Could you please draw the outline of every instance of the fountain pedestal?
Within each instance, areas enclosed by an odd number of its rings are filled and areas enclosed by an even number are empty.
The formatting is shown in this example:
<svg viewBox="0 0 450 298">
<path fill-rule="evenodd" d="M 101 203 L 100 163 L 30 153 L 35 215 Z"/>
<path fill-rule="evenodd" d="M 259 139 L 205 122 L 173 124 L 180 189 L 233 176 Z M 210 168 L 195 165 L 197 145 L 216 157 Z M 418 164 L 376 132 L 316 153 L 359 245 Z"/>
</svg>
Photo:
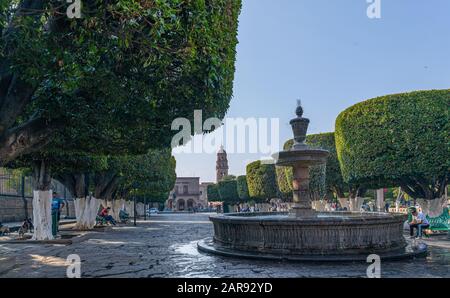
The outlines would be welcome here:
<svg viewBox="0 0 450 298">
<path fill-rule="evenodd" d="M 309 167 L 305 166 L 295 166 L 293 173 L 294 176 L 293 181 L 293 205 L 289 211 L 289 217 L 311 217 L 315 216 L 315 212 L 312 208 L 311 201 L 309 195 Z"/>
</svg>

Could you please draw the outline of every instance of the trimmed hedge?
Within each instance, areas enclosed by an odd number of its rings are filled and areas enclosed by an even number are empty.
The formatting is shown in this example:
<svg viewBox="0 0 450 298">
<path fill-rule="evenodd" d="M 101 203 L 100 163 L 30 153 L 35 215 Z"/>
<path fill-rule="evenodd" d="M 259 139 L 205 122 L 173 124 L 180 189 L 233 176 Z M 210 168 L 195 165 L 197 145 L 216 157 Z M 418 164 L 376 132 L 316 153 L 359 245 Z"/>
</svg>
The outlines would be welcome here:
<svg viewBox="0 0 450 298">
<path fill-rule="evenodd" d="M 403 190 L 413 197 L 418 198 L 433 199 L 441 196 L 447 183 L 450 170 L 450 115 L 449 111 L 450 103 L 450 89 L 442 90 L 420 91 L 383 96 L 359 103 L 343 111 L 336 120 L 336 149 L 344 180 L 351 183 L 368 185 L 375 187 L 402 186 Z"/>
<path fill-rule="evenodd" d="M 220 181 L 218 184 L 218 192 L 220 197 L 220 201 L 222 201 L 228 204 L 232 204 L 238 202 L 239 200 L 238 194 L 237 191 L 237 181 L 235 180 L 227 180 L 225 181 Z"/>
<path fill-rule="evenodd" d="M 335 135 L 333 131 L 328 133 L 324 133 L 318 134 L 308 135 L 306 141 L 311 147 L 320 148 L 324 149 L 329 151 L 329 155 L 327 159 L 326 170 L 326 185 L 327 191 L 330 191 L 334 193 L 339 197 L 345 197 L 344 192 L 348 192 L 348 185 L 344 182 L 341 171 L 337 154 L 335 142 Z"/>
<path fill-rule="evenodd" d="M 208 201 L 213 202 L 217 202 L 221 201 L 217 184 L 212 184 L 207 186 L 207 193 Z"/>
<path fill-rule="evenodd" d="M 246 170 L 247 183 L 250 197 L 256 200 L 266 200 L 277 197 L 278 191 L 276 180 L 275 164 L 262 164 L 261 161 L 256 161 L 247 165 Z"/>
<path fill-rule="evenodd" d="M 249 200 L 250 198 L 249 192 L 248 190 L 247 179 L 245 175 L 241 175 L 243 176 L 238 176 L 236 182 L 237 180 L 237 191 L 239 199 L 244 202 Z"/>
</svg>

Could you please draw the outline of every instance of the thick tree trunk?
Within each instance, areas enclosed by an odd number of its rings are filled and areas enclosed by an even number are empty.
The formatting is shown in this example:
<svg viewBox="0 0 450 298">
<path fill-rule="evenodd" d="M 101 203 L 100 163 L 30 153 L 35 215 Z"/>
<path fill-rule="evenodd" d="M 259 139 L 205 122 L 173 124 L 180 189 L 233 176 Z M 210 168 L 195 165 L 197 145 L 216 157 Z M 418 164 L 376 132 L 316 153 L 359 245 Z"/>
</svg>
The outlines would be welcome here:
<svg viewBox="0 0 450 298">
<path fill-rule="evenodd" d="M 423 213 L 428 216 L 431 217 L 437 217 L 441 215 L 443 211 L 443 210 L 447 205 L 447 198 L 445 195 L 441 197 L 433 199 L 434 200 L 417 199 L 417 201 L 421 208 Z"/>
<path fill-rule="evenodd" d="M 78 198 L 74 200 L 75 209 L 76 217 L 77 222 L 75 228 L 81 230 L 89 230 L 93 229 L 96 223 L 96 218 L 100 205 L 100 200 L 90 196 L 83 198 Z"/>
<path fill-rule="evenodd" d="M 133 201 L 126 201 L 125 204 L 125 208 L 130 217 L 134 217 L 134 208 Z"/>
<path fill-rule="evenodd" d="M 354 211 L 357 212 L 361 211 L 361 208 L 364 201 L 364 198 L 360 197 L 355 197 L 357 198 L 349 198 L 349 205 L 350 211 Z"/>
<path fill-rule="evenodd" d="M 51 182 L 50 171 L 47 163 L 44 160 L 34 163 L 33 168 L 34 189 L 33 194 L 33 221 L 34 229 L 33 240 L 49 240 L 54 238 L 52 234 L 51 201 L 52 203 L 52 191 L 50 190 Z"/>
<path fill-rule="evenodd" d="M 349 199 L 347 198 L 338 198 L 338 200 L 342 208 L 347 208 L 347 210 L 351 210 L 350 209 Z"/>
<path fill-rule="evenodd" d="M 52 232 L 51 209 L 52 195 L 52 191 L 34 190 L 33 193 L 33 219 L 34 231 L 32 239 L 35 240 L 49 240 L 54 239 Z"/>
</svg>

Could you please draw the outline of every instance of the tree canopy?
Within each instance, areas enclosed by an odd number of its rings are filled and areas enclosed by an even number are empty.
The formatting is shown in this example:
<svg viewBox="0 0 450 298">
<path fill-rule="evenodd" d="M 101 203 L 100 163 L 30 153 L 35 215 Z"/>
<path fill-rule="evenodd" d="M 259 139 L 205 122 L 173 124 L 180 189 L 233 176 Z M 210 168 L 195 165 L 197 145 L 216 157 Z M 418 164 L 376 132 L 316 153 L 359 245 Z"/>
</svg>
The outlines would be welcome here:
<svg viewBox="0 0 450 298">
<path fill-rule="evenodd" d="M 246 174 L 249 194 L 252 199 L 259 200 L 268 200 L 276 197 L 278 192 L 276 180 L 275 167 L 273 164 L 265 164 L 258 160 L 247 165 L 246 170 Z"/>
<path fill-rule="evenodd" d="M 249 192 L 248 190 L 247 179 L 245 175 L 240 175 L 242 176 L 238 176 L 236 180 L 237 184 L 237 191 L 239 199 L 243 202 L 248 201 L 250 198 Z"/>
<path fill-rule="evenodd" d="M 83 1 L 83 19 L 70 19 L 66 17 L 67 4 L 59 1 L 30 0 L 5 0 L 0 7 L 0 118 L 0 164 L 4 164 L 24 154 L 39 150 L 60 136 L 64 141 L 51 146 L 67 151 L 83 144 L 83 151 L 113 153 L 121 147 L 141 154 L 150 148 L 161 148 L 169 146 L 173 133 L 169 124 L 177 117 L 193 118 L 193 109 L 202 109 L 204 117 L 223 117 L 228 107 L 232 95 L 237 27 L 237 19 L 242 2 L 233 0 L 208 0 L 188 1 L 182 0 L 160 1 L 149 0 L 141 1 Z M 76 142 L 70 142 L 76 134 Z"/>
<path fill-rule="evenodd" d="M 217 184 L 211 184 L 207 186 L 207 193 L 208 201 L 213 202 L 220 202 L 221 200 L 219 193 L 218 186 Z"/>
<path fill-rule="evenodd" d="M 434 199 L 442 196 L 448 181 L 450 169 L 450 148 L 448 134 L 450 130 L 450 90 L 442 90 L 420 91 L 383 96 L 359 103 L 343 111 L 336 120 L 336 148 L 344 180 L 350 183 L 371 185 L 377 187 L 401 186 L 404 191 L 414 198 Z"/>
<path fill-rule="evenodd" d="M 219 196 L 221 201 L 227 204 L 234 204 L 239 202 L 239 198 L 237 190 L 237 181 L 235 180 L 227 180 L 223 181 L 219 181 L 217 185 L 218 186 L 218 190 Z"/>
</svg>

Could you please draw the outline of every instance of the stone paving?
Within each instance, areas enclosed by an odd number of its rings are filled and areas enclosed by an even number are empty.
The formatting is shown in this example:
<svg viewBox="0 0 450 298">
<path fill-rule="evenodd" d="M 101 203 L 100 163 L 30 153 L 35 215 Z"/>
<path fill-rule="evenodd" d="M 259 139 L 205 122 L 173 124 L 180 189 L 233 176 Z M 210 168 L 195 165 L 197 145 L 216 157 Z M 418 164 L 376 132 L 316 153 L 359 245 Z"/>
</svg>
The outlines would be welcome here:
<svg viewBox="0 0 450 298">
<path fill-rule="evenodd" d="M 251 277 L 255 278 L 262 277 L 365 277 L 368 264 L 355 263 L 345 264 L 319 264 L 261 261 L 238 259 L 208 255 L 197 252 L 196 243 L 200 239 L 212 236 L 213 230 L 207 214 L 159 214 L 146 221 L 139 221 L 137 228 L 131 225 L 114 227 L 110 230 L 91 232 L 71 245 L 43 244 L 22 244 L 0 243 L 0 277 L 66 277 L 66 267 L 65 261 L 68 255 L 77 253 L 80 257 L 82 277 Z M 434 238 L 425 241 L 430 245 L 428 258 L 391 262 L 381 264 L 381 277 L 450 277 L 450 241 L 443 237 Z"/>
</svg>

